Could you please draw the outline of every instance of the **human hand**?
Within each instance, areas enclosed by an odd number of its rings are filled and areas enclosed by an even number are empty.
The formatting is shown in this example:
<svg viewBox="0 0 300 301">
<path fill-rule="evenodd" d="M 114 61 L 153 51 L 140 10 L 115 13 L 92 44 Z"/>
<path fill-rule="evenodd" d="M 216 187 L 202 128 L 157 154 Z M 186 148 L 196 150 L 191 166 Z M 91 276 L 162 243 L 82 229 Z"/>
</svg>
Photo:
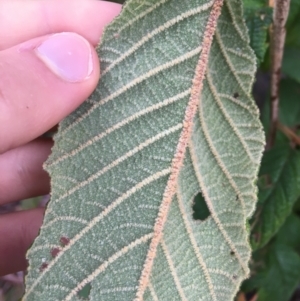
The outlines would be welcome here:
<svg viewBox="0 0 300 301">
<path fill-rule="evenodd" d="M 15 201 L 49 193 L 49 178 L 46 172 L 42 169 L 42 165 L 49 155 L 52 144 L 52 140 L 38 138 L 44 133 L 55 125 L 77 107 L 92 93 L 99 79 L 99 62 L 95 51 L 92 46 L 97 44 L 103 31 L 103 27 L 113 19 L 120 11 L 120 6 L 116 4 L 107 2 L 87 0 L 60 0 L 28 1 L 0 0 L 0 167 L 0 205 Z M 0 276 L 25 269 L 26 265 L 25 254 L 37 234 L 43 218 L 43 208 L 0 215 Z"/>
</svg>

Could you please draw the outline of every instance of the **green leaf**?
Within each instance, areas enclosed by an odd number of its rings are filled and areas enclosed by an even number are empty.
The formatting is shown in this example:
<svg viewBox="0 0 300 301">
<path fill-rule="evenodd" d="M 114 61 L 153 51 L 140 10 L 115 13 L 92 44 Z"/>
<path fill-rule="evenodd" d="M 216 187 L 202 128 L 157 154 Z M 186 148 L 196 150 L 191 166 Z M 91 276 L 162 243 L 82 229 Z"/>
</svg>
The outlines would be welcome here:
<svg viewBox="0 0 300 301">
<path fill-rule="evenodd" d="M 296 129 L 300 122 L 300 104 L 299 100 L 300 92 L 300 84 L 293 80 L 289 78 L 283 78 L 280 82 L 280 93 L 279 114 L 279 119 L 282 124 L 289 127 Z M 268 97 L 265 102 L 261 114 L 261 119 L 266 133 L 270 132 L 269 131 L 270 119 L 270 97 Z M 289 145 L 290 141 L 288 137 L 280 131 L 277 131 L 276 138 L 276 145 Z"/>
<path fill-rule="evenodd" d="M 280 243 L 280 244 L 292 247 L 292 248 L 300 253 L 300 234 L 299 236 L 300 230 L 300 219 L 297 215 L 293 214 L 291 214 L 286 220 L 284 224 L 281 228 L 276 237 L 276 243 Z"/>
<path fill-rule="evenodd" d="M 283 61 L 282 66 L 282 72 L 286 75 L 300 83 L 300 49 L 295 47 L 286 47 L 284 51 Z"/>
<path fill-rule="evenodd" d="M 281 123 L 289 127 L 294 127 L 300 124 L 300 84 L 290 79 L 282 79 L 280 85 L 280 101 L 279 118 Z"/>
<path fill-rule="evenodd" d="M 261 271 L 256 274 L 251 276 L 251 278 L 247 279 L 242 283 L 241 290 L 242 291 L 247 294 L 247 293 L 251 293 L 255 292 L 261 287 L 262 287 L 264 281 L 266 277 L 266 273 L 265 271 Z"/>
<path fill-rule="evenodd" d="M 23 301 L 79 300 L 78 292 L 89 283 L 90 287 L 89 300 L 113 301 L 202 300 L 232 300 L 241 282 L 249 274 L 248 263 L 251 253 L 246 222 L 254 210 L 256 198 L 255 181 L 264 145 L 264 138 L 258 116 L 258 111 L 250 95 L 255 69 L 255 57 L 248 43 L 247 31 L 242 17 L 241 2 L 234 0 L 226 1 L 218 21 L 222 1 L 186 0 L 130 0 L 124 6 L 121 14 L 106 30 L 98 52 L 101 59 L 101 79 L 95 92 L 79 109 L 61 123 L 51 157 L 46 166 L 51 175 L 52 199 L 48 206 L 41 232 L 28 254 L 30 266 L 26 280 L 27 291 Z M 210 213 L 209 217 L 203 221 L 194 220 L 192 206 L 194 198 L 201 191 Z"/>
<path fill-rule="evenodd" d="M 300 196 L 300 154 L 297 150 L 290 148 L 288 144 L 284 144 L 276 147 L 265 153 L 263 158 L 259 176 L 259 199 L 257 209 L 252 221 L 253 231 L 252 229 L 251 241 L 253 248 L 256 249 L 263 247 L 277 232 L 283 224 L 287 217 L 290 213 L 294 204 Z"/>
<path fill-rule="evenodd" d="M 299 21 L 300 13 L 300 1 L 298 0 L 293 0 L 295 1 L 291 1 L 290 10 L 289 9 L 289 14 L 286 26 L 287 29 L 286 36 L 285 44 L 290 47 L 300 47 L 300 35 L 299 31 L 300 25 Z"/>
<path fill-rule="evenodd" d="M 289 33 L 289 30 L 293 28 L 294 25 L 298 23 L 298 15 L 300 12 L 300 1 L 298 0 L 291 0 L 290 2 L 290 6 L 289 13 L 286 25 L 287 30 Z"/>
<path fill-rule="evenodd" d="M 265 273 L 264 272 L 265 277 L 261 287 L 258 292 L 258 301 L 288 301 L 298 285 L 300 280 L 300 257 L 293 249 L 288 246 L 280 244 L 275 244 L 273 249 L 270 252 L 268 263 L 268 267 Z"/>
<path fill-rule="evenodd" d="M 252 254 L 251 267 L 250 266 L 252 275 L 251 278 L 245 280 L 242 285 L 242 291 L 247 293 L 257 291 L 261 288 L 264 287 L 266 282 L 270 281 L 270 286 L 272 282 L 275 286 L 274 279 L 277 279 L 277 276 L 274 276 L 273 282 L 268 275 L 271 269 L 278 270 L 278 265 L 276 260 L 271 260 L 270 262 L 270 257 L 274 259 L 278 250 L 277 245 L 281 245 L 287 248 L 290 248 L 289 253 L 291 250 L 294 255 L 294 251 L 300 252 L 300 218 L 296 215 L 292 213 L 292 214 L 288 216 L 285 222 L 276 235 L 272 241 L 263 248 L 256 251 Z M 294 274 L 294 269 L 289 270 L 287 269 L 283 272 L 288 274 L 283 277 L 292 279 Z M 277 286 L 280 291 L 281 288 L 281 284 Z M 271 256 L 272 252 L 276 254 Z M 295 263 L 297 264 L 298 258 Z M 295 258 L 297 258 L 293 255 L 291 255 Z M 287 275 L 291 273 L 291 276 Z M 282 271 L 278 271 L 279 272 L 282 273 Z M 291 288 L 291 293 L 293 290 Z"/>
<path fill-rule="evenodd" d="M 300 197 L 296 202 L 294 208 L 294 212 L 298 214 L 300 214 Z"/>
<path fill-rule="evenodd" d="M 246 23 L 249 31 L 250 39 L 250 45 L 254 51 L 256 55 L 259 62 L 263 62 L 265 54 L 268 47 L 267 39 L 269 26 L 272 22 L 272 14 L 273 10 L 269 7 L 263 7 L 263 3 L 261 7 L 257 8 L 257 5 L 254 6 L 250 1 L 252 5 L 248 7 L 245 4 L 245 13 Z"/>
</svg>

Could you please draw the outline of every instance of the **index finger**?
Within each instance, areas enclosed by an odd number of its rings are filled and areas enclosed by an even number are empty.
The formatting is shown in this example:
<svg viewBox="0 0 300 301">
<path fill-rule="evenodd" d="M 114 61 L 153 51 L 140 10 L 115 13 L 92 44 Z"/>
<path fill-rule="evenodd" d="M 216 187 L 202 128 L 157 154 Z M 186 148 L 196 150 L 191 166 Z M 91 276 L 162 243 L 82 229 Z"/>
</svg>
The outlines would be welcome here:
<svg viewBox="0 0 300 301">
<path fill-rule="evenodd" d="M 87 39 L 93 46 L 98 43 L 104 27 L 120 12 L 121 8 L 119 4 L 104 1 L 86 0 L 47 0 L 43 1 L 29 0 L 2 0 L 0 3 L 0 50 L 8 48 L 34 38 L 41 36 L 62 31 L 75 32 Z"/>
</svg>

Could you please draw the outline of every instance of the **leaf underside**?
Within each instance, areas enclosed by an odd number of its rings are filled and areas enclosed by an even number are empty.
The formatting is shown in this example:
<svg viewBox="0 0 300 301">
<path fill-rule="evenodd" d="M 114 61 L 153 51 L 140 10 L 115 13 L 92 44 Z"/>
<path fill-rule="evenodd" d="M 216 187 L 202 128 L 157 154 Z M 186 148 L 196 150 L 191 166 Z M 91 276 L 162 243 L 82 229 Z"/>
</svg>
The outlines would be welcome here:
<svg viewBox="0 0 300 301">
<path fill-rule="evenodd" d="M 184 300 L 232 300 L 241 282 L 248 274 L 250 252 L 246 222 L 253 212 L 256 199 L 255 181 L 264 143 L 263 135 L 256 107 L 249 95 L 255 70 L 255 57 L 248 45 L 247 31 L 243 21 L 240 1 L 230 0 L 225 2 L 215 32 L 209 22 L 216 22 L 215 3 L 201 0 L 131 0 L 125 5 L 121 14 L 106 30 L 98 50 L 101 61 L 101 79 L 95 92 L 81 107 L 61 123 L 52 154 L 46 166 L 51 176 L 52 191 L 41 232 L 28 253 L 30 267 L 26 280 L 26 293 L 23 300 L 54 301 L 80 300 L 80 291 L 90 284 L 88 300 L 114 301 L 141 300 L 147 301 Z M 201 191 L 210 213 L 204 221 L 193 220 L 193 198 Z M 197 111 L 187 118 L 196 91 Z M 195 82 L 197 73 L 206 71 L 205 78 Z M 212 38 L 215 33 L 210 50 L 207 40 Z M 209 60 L 205 62 L 205 52 L 209 50 Z"/>
</svg>

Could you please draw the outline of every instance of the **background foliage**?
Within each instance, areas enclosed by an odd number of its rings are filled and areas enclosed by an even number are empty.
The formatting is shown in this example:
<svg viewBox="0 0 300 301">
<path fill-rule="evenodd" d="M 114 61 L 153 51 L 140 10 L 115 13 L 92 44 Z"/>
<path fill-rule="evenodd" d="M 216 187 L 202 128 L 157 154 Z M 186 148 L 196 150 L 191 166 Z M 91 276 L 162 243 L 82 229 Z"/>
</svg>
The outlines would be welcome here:
<svg viewBox="0 0 300 301">
<path fill-rule="evenodd" d="M 291 0 L 290 11 L 286 27 L 287 31 L 282 70 L 282 77 L 280 85 L 280 122 L 282 126 L 278 132 L 276 142 L 272 149 L 265 152 L 260 170 L 259 183 L 259 198 L 256 211 L 250 222 L 251 232 L 251 242 L 253 250 L 253 259 L 251 265 L 252 277 L 243 283 L 242 290 L 257 301 L 278 301 L 299 300 L 300 264 L 300 164 L 299 141 L 295 135 L 299 135 L 300 117 L 300 22 L 300 0 Z M 254 88 L 254 93 L 261 107 L 262 121 L 267 132 L 269 127 L 269 81 L 270 63 L 269 32 L 272 10 L 265 1 L 251 0 L 245 0 L 245 15 L 251 39 L 251 45 L 256 54 L 259 65 L 257 81 Z"/>
</svg>

